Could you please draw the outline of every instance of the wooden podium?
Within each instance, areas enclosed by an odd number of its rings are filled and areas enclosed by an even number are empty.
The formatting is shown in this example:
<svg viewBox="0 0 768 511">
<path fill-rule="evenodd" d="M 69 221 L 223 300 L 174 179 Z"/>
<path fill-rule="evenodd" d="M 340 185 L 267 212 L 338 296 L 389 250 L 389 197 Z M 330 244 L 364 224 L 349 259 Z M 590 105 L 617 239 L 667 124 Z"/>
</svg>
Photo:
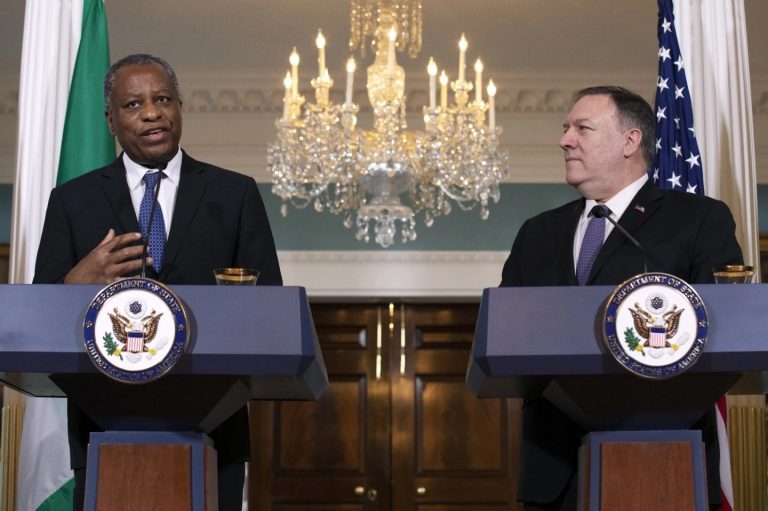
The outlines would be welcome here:
<svg viewBox="0 0 768 511">
<path fill-rule="evenodd" d="M 707 307 L 710 326 L 705 351 L 696 365 L 679 376 L 663 381 L 645 380 L 625 372 L 604 347 L 601 334 L 603 305 L 615 288 L 608 286 L 485 289 L 483 295 L 467 378 L 467 386 L 480 397 L 545 397 L 591 433 L 584 438 L 580 460 L 579 503 L 582 510 L 619 509 L 708 509 L 703 453 L 699 432 L 687 429 L 711 409 L 715 401 L 746 374 L 760 386 L 766 378 L 753 378 L 768 369 L 768 287 L 757 285 L 696 285 L 696 289 Z M 614 507 L 617 498 L 623 507 Z M 743 390 L 763 392 L 762 388 Z M 665 475 L 674 472 L 673 480 Z"/>
<path fill-rule="evenodd" d="M 304 289 L 299 287 L 246 287 L 178 286 L 172 288 L 186 306 L 191 333 L 187 350 L 171 373 L 149 384 L 133 385 L 115 382 L 98 372 L 84 351 L 82 330 L 85 311 L 101 287 L 70 285 L 0 285 L 0 303 L 4 304 L 0 326 L 0 382 L 34 397 L 69 397 L 106 432 L 92 434 L 89 456 L 86 509 L 178 509 L 206 511 L 216 509 L 216 457 L 206 435 L 252 399 L 290 400 L 315 400 L 328 387 L 328 380 Z"/>
</svg>

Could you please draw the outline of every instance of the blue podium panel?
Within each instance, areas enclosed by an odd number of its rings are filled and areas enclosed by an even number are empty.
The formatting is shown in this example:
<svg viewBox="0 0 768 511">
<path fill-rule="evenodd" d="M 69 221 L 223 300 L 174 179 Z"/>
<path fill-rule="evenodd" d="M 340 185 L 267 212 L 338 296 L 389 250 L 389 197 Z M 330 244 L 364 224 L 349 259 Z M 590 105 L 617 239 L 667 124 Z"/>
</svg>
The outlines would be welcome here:
<svg viewBox="0 0 768 511">
<path fill-rule="evenodd" d="M 101 287 L 74 285 L 0 285 L 0 382 L 32 396 L 70 397 L 104 429 L 176 430 L 187 429 L 210 431 L 250 399 L 317 399 L 329 384 L 304 288 L 297 287 L 245 287 L 177 286 L 172 289 L 186 306 L 191 333 L 187 351 L 170 374 L 149 384 L 129 385 L 114 382 L 99 372 L 85 353 L 83 343 L 83 321 L 86 309 Z"/>
<path fill-rule="evenodd" d="M 486 289 L 483 295 L 467 378 L 467 386 L 480 397 L 530 397 L 545 396 L 578 422 L 592 429 L 687 428 L 700 417 L 707 408 L 745 374 L 763 374 L 768 368 L 768 287 L 759 285 L 696 285 L 696 289 L 706 305 L 710 326 L 705 352 L 695 366 L 681 375 L 665 381 L 644 380 L 626 372 L 607 351 L 602 340 L 602 314 L 605 303 L 614 290 L 611 286 L 513 288 Z"/>
</svg>

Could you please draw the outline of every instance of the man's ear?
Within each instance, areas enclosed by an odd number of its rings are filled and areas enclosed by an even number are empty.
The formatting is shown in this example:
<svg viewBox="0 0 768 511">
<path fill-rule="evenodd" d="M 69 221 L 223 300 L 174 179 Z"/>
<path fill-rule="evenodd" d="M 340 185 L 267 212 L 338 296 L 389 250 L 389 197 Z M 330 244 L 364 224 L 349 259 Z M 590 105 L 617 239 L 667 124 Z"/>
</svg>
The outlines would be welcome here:
<svg viewBox="0 0 768 511">
<path fill-rule="evenodd" d="M 644 136 L 641 130 L 637 128 L 633 128 L 625 132 L 624 153 L 624 158 L 629 158 L 636 153 L 637 153 L 640 148 L 643 136 Z"/>
<path fill-rule="evenodd" d="M 112 112 L 110 111 L 105 111 L 105 115 L 107 122 L 109 131 L 112 136 L 115 136 L 116 134 L 113 124 Z"/>
</svg>

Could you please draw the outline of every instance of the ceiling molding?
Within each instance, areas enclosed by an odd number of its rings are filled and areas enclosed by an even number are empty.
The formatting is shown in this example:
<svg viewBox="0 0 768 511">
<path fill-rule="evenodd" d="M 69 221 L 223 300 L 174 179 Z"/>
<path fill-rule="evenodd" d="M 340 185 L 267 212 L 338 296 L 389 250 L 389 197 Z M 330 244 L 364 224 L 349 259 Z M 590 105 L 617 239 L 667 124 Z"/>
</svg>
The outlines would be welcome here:
<svg viewBox="0 0 768 511">
<path fill-rule="evenodd" d="M 266 146 L 276 138 L 274 124 L 282 108 L 282 92 L 274 88 L 272 79 L 264 75 L 240 73 L 227 74 L 186 75 L 181 81 L 190 85 L 184 105 L 185 118 L 183 146 L 196 157 L 250 175 L 260 182 L 271 182 L 271 177 L 266 167 Z M 517 76 L 502 74 L 499 83 L 514 83 L 515 87 L 499 90 L 497 122 L 503 129 L 499 145 L 511 155 L 508 183 L 559 183 L 563 182 L 562 159 L 556 140 L 564 114 L 570 106 L 573 93 L 587 85 L 597 83 L 621 83 L 639 92 L 653 102 L 654 87 L 640 87 L 636 75 L 583 75 L 557 76 L 549 74 Z M 5 80 L 0 85 L 0 183 L 14 183 L 15 157 L 18 94 Z M 756 76 L 752 81 L 757 178 L 758 183 L 768 183 L 768 138 L 764 135 L 768 130 L 768 77 Z M 408 124 L 416 129 L 421 128 L 421 108 L 426 99 L 426 90 L 415 89 L 408 92 Z M 371 124 L 371 109 L 364 109 L 359 118 L 361 128 Z M 363 91 L 359 90 L 356 99 L 364 105 L 369 105 Z"/>
<path fill-rule="evenodd" d="M 561 75 L 547 74 L 522 76 L 506 72 L 494 76 L 498 87 L 496 106 L 498 112 L 521 113 L 566 113 L 571 106 L 573 95 L 581 88 L 598 83 L 618 83 L 637 91 L 649 101 L 653 101 L 654 88 L 649 86 L 646 80 L 638 80 L 637 74 L 621 74 Z M 192 114 L 229 114 L 280 113 L 282 109 L 284 92 L 274 75 L 239 73 L 227 75 L 212 73 L 208 75 L 199 74 L 180 76 L 184 101 L 184 112 Z M 768 115 L 768 77 L 752 76 L 752 102 L 754 115 Z M 408 88 L 406 96 L 406 108 L 408 112 L 420 113 L 429 100 L 425 76 L 422 86 Z M 18 111 L 18 87 L 0 84 L 0 115 L 16 115 Z M 371 109 L 365 88 L 357 87 L 353 96 L 363 113 L 369 113 Z M 331 99 L 337 103 L 343 102 L 343 90 L 337 87 L 331 91 Z M 299 92 L 310 101 L 315 92 L 306 87 Z M 358 84 L 362 84 L 362 77 L 358 77 Z"/>
</svg>

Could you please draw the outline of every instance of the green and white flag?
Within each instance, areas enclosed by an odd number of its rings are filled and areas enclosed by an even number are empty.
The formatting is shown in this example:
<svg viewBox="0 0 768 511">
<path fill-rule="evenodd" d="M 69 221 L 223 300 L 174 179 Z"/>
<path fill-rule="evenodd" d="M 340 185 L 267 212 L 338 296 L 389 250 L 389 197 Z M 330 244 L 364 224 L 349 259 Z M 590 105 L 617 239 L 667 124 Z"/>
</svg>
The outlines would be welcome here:
<svg viewBox="0 0 768 511">
<path fill-rule="evenodd" d="M 115 158 L 115 143 L 108 131 L 104 113 L 102 81 L 109 64 L 108 32 L 103 0 L 28 0 L 26 5 L 19 100 L 19 124 L 16 177 L 14 192 L 11 243 L 11 283 L 28 283 L 32 281 L 36 256 L 48 198 L 53 186 L 108 163 Z M 73 475 L 69 467 L 65 399 L 29 398 L 26 406 L 19 467 L 16 511 L 60 511 L 72 509 Z"/>
<path fill-rule="evenodd" d="M 83 2 L 83 13 L 82 34 L 73 75 L 70 87 L 57 176 L 57 184 L 61 184 L 88 171 L 109 164 L 115 157 L 115 145 L 114 138 L 109 132 L 104 112 L 105 108 L 103 100 L 103 78 L 110 64 L 107 22 L 102 0 L 76 0 Z"/>
</svg>

